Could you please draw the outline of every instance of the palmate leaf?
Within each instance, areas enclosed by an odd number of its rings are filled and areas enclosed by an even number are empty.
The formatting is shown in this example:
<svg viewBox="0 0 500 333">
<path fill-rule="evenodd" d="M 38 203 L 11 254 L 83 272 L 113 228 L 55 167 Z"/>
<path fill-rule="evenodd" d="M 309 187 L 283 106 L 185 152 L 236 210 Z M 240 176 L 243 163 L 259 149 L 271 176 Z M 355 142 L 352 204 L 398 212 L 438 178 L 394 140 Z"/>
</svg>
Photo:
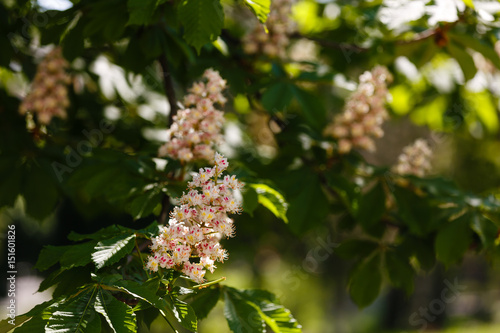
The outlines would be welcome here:
<svg viewBox="0 0 500 333">
<path fill-rule="evenodd" d="M 229 287 L 224 287 L 225 305 L 224 313 L 228 322 L 230 329 L 235 332 L 265 332 L 266 324 L 273 332 L 280 333 L 298 333 L 302 332 L 301 327 L 291 314 L 290 311 L 278 303 L 274 295 L 264 290 L 239 290 Z"/>
<path fill-rule="evenodd" d="M 107 266 L 116 262 L 132 251 L 134 247 L 136 235 L 135 234 L 129 235 L 122 235 L 109 239 L 98 242 L 94 249 L 96 250 L 92 255 L 92 259 L 95 264 L 97 269 Z"/>
<path fill-rule="evenodd" d="M 264 24 L 267 20 L 270 9 L 271 1 L 269 0 L 245 0 L 245 4 L 249 7 L 259 20 L 260 22 Z"/>
<path fill-rule="evenodd" d="M 184 28 L 184 39 L 197 50 L 198 54 L 202 46 L 210 42 L 215 41 L 220 34 L 224 24 L 224 14 L 219 0 L 184 0 L 180 5 L 178 9 L 178 14 L 181 22 Z"/>
<path fill-rule="evenodd" d="M 132 296 L 140 299 L 150 304 L 158 309 L 164 317 L 168 313 L 172 314 L 183 327 L 192 331 L 196 331 L 197 327 L 197 319 L 194 310 L 187 304 L 177 299 L 170 298 L 170 296 L 163 298 L 157 295 L 156 293 L 159 287 L 159 278 L 153 278 L 140 285 L 138 282 L 127 280 L 116 280 L 110 281 L 109 285 L 118 288 Z M 104 281 L 102 282 L 108 284 Z"/>
<path fill-rule="evenodd" d="M 94 309 L 94 305 L 99 287 L 97 286 L 93 286 L 83 290 L 73 298 L 62 302 L 57 305 L 49 320 L 45 328 L 45 333 L 60 333 L 99 332 L 101 324 L 99 316 Z"/>
<path fill-rule="evenodd" d="M 135 333 L 137 330 L 136 317 L 131 307 L 128 306 L 124 303 L 119 301 L 109 292 L 105 290 L 99 289 L 94 306 L 95 309 L 98 313 L 102 314 L 111 328 L 116 333 Z"/>
</svg>

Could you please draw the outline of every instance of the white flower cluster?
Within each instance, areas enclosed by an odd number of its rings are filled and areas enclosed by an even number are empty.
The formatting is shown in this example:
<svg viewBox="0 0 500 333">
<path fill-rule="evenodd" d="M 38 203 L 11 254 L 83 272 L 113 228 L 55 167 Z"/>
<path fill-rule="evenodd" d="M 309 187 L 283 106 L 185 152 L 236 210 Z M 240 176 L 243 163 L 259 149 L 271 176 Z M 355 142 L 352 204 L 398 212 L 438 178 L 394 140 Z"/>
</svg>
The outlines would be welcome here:
<svg viewBox="0 0 500 333">
<path fill-rule="evenodd" d="M 381 66 L 377 66 L 370 72 L 367 71 L 360 76 L 360 82 L 356 91 L 350 96 L 345 105 L 343 113 L 334 118 L 334 122 L 325 129 L 324 134 L 338 139 L 338 152 L 341 154 L 349 153 L 352 148 L 358 148 L 370 151 L 375 151 L 375 144 L 373 138 L 379 138 L 383 136 L 382 124 L 388 118 L 388 114 L 384 104 L 388 93 L 387 84 L 392 81 L 392 76 L 386 68 Z"/>
<path fill-rule="evenodd" d="M 428 144 L 426 140 L 422 139 L 417 139 L 413 144 L 409 145 L 404 148 L 402 154 L 398 158 L 398 162 L 393 168 L 393 172 L 402 175 L 414 175 L 420 177 L 424 177 L 431 169 L 431 165 L 430 161 L 432 156 L 432 151 Z"/>
<path fill-rule="evenodd" d="M 227 252 L 222 247 L 219 241 L 220 236 L 230 237 L 234 236 L 233 220 L 227 214 L 239 213 L 242 209 L 233 196 L 233 191 L 241 188 L 244 185 L 233 176 L 227 175 L 220 179 L 222 173 L 228 166 L 227 159 L 215 152 L 215 167 L 201 169 L 188 184 L 189 189 L 188 193 L 184 193 L 180 199 L 181 205 L 174 208 L 168 226 L 162 227 L 160 235 L 153 239 L 151 247 L 152 255 L 148 258 L 147 267 L 150 271 L 157 271 L 159 267 L 169 269 L 175 269 L 182 272 L 194 281 L 200 283 L 204 281 L 205 269 L 213 272 L 216 267 L 215 261 L 221 262 L 227 258 Z"/>
<path fill-rule="evenodd" d="M 70 78 L 66 71 L 69 66 L 68 62 L 62 57 L 62 53 L 60 48 L 56 47 L 48 54 L 38 66 L 31 88 L 30 93 L 25 97 L 20 106 L 19 113 L 23 115 L 29 112 L 36 113 L 38 121 L 42 124 L 49 124 L 53 116 L 65 119 L 67 116 L 66 109 L 69 105 L 67 86 L 70 82 Z"/>
<path fill-rule="evenodd" d="M 274 0 L 272 3 L 270 13 L 266 22 L 267 33 L 262 25 L 257 25 L 252 32 L 246 35 L 243 39 L 243 48 L 245 53 L 252 54 L 264 54 L 273 58 L 284 58 L 286 54 L 286 49 L 289 44 L 289 37 L 293 32 L 295 27 L 294 23 L 290 18 L 292 0 Z"/>
<path fill-rule="evenodd" d="M 224 122 L 223 112 L 216 109 L 215 104 L 224 105 L 226 98 L 221 94 L 226 86 L 226 81 L 222 79 L 218 72 L 211 69 L 207 69 L 203 76 L 206 82 L 196 82 L 189 90 L 189 94 L 185 96 L 184 103 L 187 108 L 179 110 L 173 118 L 173 122 L 169 130 L 169 140 L 159 148 L 158 154 L 160 157 L 169 156 L 184 162 L 189 162 L 193 160 L 204 160 L 211 161 L 214 155 L 213 145 L 222 140 L 221 130 Z"/>
</svg>

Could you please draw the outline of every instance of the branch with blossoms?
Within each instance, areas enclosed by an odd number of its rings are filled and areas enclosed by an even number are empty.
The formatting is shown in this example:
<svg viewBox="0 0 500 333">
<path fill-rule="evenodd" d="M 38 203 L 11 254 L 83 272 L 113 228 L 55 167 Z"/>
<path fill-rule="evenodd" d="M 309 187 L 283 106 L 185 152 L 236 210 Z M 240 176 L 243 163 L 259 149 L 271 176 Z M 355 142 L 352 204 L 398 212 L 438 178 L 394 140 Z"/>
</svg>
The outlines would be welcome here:
<svg viewBox="0 0 500 333">
<path fill-rule="evenodd" d="M 156 272 L 160 269 L 174 269 L 183 273 L 198 284 L 204 282 L 205 268 L 213 273 L 216 261 L 222 262 L 228 256 L 219 243 L 220 236 L 230 237 L 234 235 L 233 221 L 227 214 L 240 213 L 241 207 L 234 197 L 232 191 L 239 190 L 244 185 L 233 176 L 220 177 L 228 166 L 227 159 L 214 151 L 214 146 L 222 140 L 221 130 L 224 122 L 223 112 L 215 108 L 225 104 L 226 100 L 222 93 L 226 86 L 226 81 L 221 78 L 218 72 L 208 68 L 203 75 L 204 81 L 195 82 L 189 90 L 189 94 L 184 97 L 184 108 L 179 110 L 172 118 L 173 121 L 168 131 L 169 140 L 159 148 L 158 155 L 179 160 L 184 168 L 179 178 L 183 179 L 185 164 L 197 161 L 214 161 L 215 167 L 200 169 L 188 184 L 188 193 L 184 193 L 180 199 L 180 205 L 175 206 L 170 215 L 168 226 L 161 227 L 160 235 L 153 239 L 150 248 L 153 253 L 148 259 L 146 266 L 149 271 Z"/>
</svg>

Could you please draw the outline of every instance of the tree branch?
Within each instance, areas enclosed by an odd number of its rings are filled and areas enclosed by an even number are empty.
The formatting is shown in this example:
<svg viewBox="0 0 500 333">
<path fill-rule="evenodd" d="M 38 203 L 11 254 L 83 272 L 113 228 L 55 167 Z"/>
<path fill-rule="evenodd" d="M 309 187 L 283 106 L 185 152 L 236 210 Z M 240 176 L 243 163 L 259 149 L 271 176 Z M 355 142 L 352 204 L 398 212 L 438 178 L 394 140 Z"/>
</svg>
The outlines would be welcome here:
<svg viewBox="0 0 500 333">
<path fill-rule="evenodd" d="M 175 93 L 175 91 L 171 75 L 169 69 L 168 64 L 166 60 L 165 55 L 159 56 L 159 62 L 161 66 L 162 70 L 162 76 L 165 93 L 170 107 L 170 110 L 168 118 L 168 125 L 171 126 L 173 121 L 173 118 L 176 114 L 179 108 L 177 103 L 177 99 Z"/>
<path fill-rule="evenodd" d="M 412 39 L 408 40 L 399 40 L 394 42 L 395 45 L 404 45 L 408 44 L 417 43 L 432 37 L 436 38 L 436 44 L 440 45 L 441 40 L 445 39 L 444 34 L 464 19 L 461 16 L 458 21 L 446 23 L 442 26 L 437 27 L 428 29 L 420 33 L 417 33 Z M 306 36 L 296 32 L 289 37 L 297 39 L 304 38 L 316 42 L 321 45 L 328 48 L 337 49 L 344 51 L 350 51 L 358 53 L 363 52 L 369 51 L 371 48 L 362 47 L 356 44 L 342 43 L 310 36 Z"/>
<path fill-rule="evenodd" d="M 173 122 L 173 118 L 176 114 L 179 108 L 178 105 L 172 78 L 169 69 L 168 64 L 166 60 L 166 55 L 161 55 L 158 60 L 161 66 L 163 83 L 165 92 L 170 108 L 168 119 L 168 126 L 171 126 Z M 162 205 L 162 209 L 159 218 L 159 223 L 164 225 L 167 220 L 168 215 L 170 208 L 170 201 L 168 195 L 164 194 L 161 205 Z"/>
</svg>

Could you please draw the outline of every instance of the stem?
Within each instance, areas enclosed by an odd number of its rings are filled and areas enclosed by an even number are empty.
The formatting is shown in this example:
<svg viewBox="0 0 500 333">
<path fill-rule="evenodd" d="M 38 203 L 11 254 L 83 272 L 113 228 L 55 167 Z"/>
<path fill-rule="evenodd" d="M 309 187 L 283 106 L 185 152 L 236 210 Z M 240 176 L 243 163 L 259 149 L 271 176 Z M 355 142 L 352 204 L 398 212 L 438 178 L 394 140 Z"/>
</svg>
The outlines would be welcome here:
<svg viewBox="0 0 500 333">
<path fill-rule="evenodd" d="M 198 289 L 205 288 L 211 285 L 217 284 L 221 282 L 226 280 L 226 278 L 225 277 L 221 277 L 221 278 L 201 284 L 193 286 L 187 289 Z"/>
<path fill-rule="evenodd" d="M 140 251 L 137 241 L 137 237 L 134 239 L 135 243 L 135 247 L 136 249 L 142 264 L 143 264 L 143 269 L 144 267 L 144 262 L 141 251 Z M 147 269 L 145 269 L 145 271 L 149 280 L 150 276 L 149 273 Z"/>
</svg>

